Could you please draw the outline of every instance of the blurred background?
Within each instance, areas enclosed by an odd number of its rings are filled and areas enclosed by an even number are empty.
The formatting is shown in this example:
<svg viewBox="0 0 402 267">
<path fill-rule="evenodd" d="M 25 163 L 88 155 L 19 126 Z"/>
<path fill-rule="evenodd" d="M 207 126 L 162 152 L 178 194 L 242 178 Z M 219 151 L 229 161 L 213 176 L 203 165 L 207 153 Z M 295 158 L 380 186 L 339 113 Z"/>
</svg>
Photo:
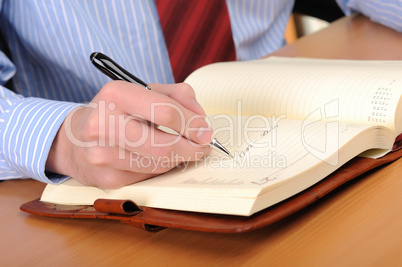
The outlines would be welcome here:
<svg viewBox="0 0 402 267">
<path fill-rule="evenodd" d="M 289 21 L 285 34 L 285 38 L 288 43 L 292 43 L 298 38 L 302 36 L 310 34 L 320 30 L 328 26 L 329 22 L 314 17 L 301 14 L 294 13 Z"/>
<path fill-rule="evenodd" d="M 285 38 L 288 43 L 292 43 L 298 38 L 313 33 L 322 29 L 328 26 L 330 22 L 332 22 L 344 16 L 343 12 L 340 8 L 335 0 L 296 0 L 294 5 L 293 14 L 289 21 L 285 34 Z"/>
</svg>

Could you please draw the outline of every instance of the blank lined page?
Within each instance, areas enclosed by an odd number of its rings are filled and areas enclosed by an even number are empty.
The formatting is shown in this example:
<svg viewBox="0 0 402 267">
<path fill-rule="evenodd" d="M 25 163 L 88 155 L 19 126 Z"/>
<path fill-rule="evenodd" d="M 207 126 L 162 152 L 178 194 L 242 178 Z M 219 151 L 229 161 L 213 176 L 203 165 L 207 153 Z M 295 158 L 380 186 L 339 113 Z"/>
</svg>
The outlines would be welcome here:
<svg viewBox="0 0 402 267">
<path fill-rule="evenodd" d="M 394 128 L 394 112 L 402 92 L 402 64 L 398 61 L 379 61 L 333 60 L 294 58 L 281 58 L 273 57 L 267 59 L 244 62 L 230 62 L 213 64 L 199 69 L 186 80 L 195 90 L 199 101 L 208 113 L 221 113 L 247 116 L 257 114 L 268 116 L 274 115 L 278 116 L 283 114 L 292 119 L 332 120 L 336 118 L 345 122 L 382 124 L 392 129 Z"/>
</svg>

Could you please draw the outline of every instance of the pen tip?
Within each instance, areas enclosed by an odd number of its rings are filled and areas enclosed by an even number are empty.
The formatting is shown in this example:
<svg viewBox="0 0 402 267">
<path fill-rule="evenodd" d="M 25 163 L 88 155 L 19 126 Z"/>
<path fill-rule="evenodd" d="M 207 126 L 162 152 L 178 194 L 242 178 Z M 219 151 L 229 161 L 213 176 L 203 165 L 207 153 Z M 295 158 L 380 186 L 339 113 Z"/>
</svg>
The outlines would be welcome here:
<svg viewBox="0 0 402 267">
<path fill-rule="evenodd" d="M 221 144 L 220 143 L 216 138 L 213 138 L 213 139 L 210 144 L 210 148 L 211 147 L 220 152 L 226 155 L 231 157 L 232 159 L 234 158 L 230 152 Z"/>
</svg>

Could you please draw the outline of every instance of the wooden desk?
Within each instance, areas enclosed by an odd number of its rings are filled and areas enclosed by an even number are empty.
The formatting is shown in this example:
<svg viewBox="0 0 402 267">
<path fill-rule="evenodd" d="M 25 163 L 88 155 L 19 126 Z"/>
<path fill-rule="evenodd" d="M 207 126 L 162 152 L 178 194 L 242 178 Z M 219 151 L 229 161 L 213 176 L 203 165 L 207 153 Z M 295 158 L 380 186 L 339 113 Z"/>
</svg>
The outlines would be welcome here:
<svg viewBox="0 0 402 267">
<path fill-rule="evenodd" d="M 402 248 L 402 159 L 346 185 L 312 206 L 276 224 L 250 233 L 229 235 L 204 233 L 168 229 L 155 234 L 150 233 L 116 222 L 48 218 L 30 215 L 19 211 L 20 204 L 40 196 L 45 185 L 31 180 L 19 181 L 7 181 L 0 183 L 1 226 L 0 261 L 3 266 L 28 264 L 47 265 L 69 265 L 73 264 L 86 265 L 99 264 L 103 265 L 122 264 L 140 265 L 201 266 L 219 265 L 234 266 L 240 265 L 273 266 L 363 266 L 372 265 L 393 266 L 402 264 L 401 254 Z M 276 55 L 336 58 L 402 59 L 402 35 L 386 28 L 373 23 L 362 17 L 342 19 L 323 31 L 303 38 L 275 53 Z"/>
</svg>

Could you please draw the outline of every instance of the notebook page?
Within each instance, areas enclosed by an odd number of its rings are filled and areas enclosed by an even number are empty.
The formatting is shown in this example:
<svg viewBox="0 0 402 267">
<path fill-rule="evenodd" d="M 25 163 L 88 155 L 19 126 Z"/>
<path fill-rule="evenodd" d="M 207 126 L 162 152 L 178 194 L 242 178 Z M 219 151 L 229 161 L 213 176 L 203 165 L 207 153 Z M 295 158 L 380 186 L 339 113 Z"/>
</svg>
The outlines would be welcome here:
<svg viewBox="0 0 402 267">
<path fill-rule="evenodd" d="M 226 113 L 245 116 L 259 114 L 266 116 L 278 116 L 283 115 L 291 119 L 326 120 L 335 118 L 341 121 L 357 123 L 370 123 L 384 126 L 394 129 L 394 120 L 399 121 L 398 125 L 402 124 L 401 117 L 395 118 L 396 108 L 402 92 L 402 63 L 398 61 L 376 61 L 334 60 L 291 58 L 273 58 L 244 62 L 230 62 L 213 64 L 200 69 L 190 75 L 186 82 L 193 86 L 199 101 L 208 113 Z M 397 134 L 402 131 L 398 127 Z"/>
<path fill-rule="evenodd" d="M 324 122 L 312 122 L 307 124 L 298 120 L 280 120 L 276 129 L 278 135 L 273 137 L 274 131 L 267 133 L 257 132 L 252 138 L 256 144 L 268 144 L 264 146 L 254 146 L 243 154 L 237 154 L 236 162 L 223 158 L 221 154 L 213 153 L 204 160 L 194 163 L 188 163 L 167 173 L 151 179 L 115 190 L 103 190 L 93 187 L 84 187 L 72 179 L 61 186 L 48 185 L 42 197 L 42 201 L 66 204 L 84 204 L 91 203 L 98 198 L 131 199 L 140 205 L 163 208 L 230 214 L 248 215 L 256 197 L 268 188 L 272 188 L 269 203 L 273 204 L 294 193 L 292 190 L 299 190 L 296 176 L 307 174 L 314 166 L 321 165 L 320 172 L 309 173 L 302 181 L 303 186 L 307 183 L 313 183 L 324 177 L 364 148 L 377 144 L 377 131 L 371 131 L 368 125 L 328 124 Z M 345 153 L 337 154 L 338 146 L 343 146 L 363 132 L 367 133 L 364 137 L 365 142 L 351 142 Z M 291 182 L 295 184 L 282 190 L 281 184 Z M 340 143 L 322 142 L 329 139 L 339 140 Z M 379 145 L 392 146 L 392 141 Z M 333 126 L 339 127 L 339 131 L 334 131 Z M 304 127 L 308 129 L 304 132 L 299 129 Z"/>
</svg>

